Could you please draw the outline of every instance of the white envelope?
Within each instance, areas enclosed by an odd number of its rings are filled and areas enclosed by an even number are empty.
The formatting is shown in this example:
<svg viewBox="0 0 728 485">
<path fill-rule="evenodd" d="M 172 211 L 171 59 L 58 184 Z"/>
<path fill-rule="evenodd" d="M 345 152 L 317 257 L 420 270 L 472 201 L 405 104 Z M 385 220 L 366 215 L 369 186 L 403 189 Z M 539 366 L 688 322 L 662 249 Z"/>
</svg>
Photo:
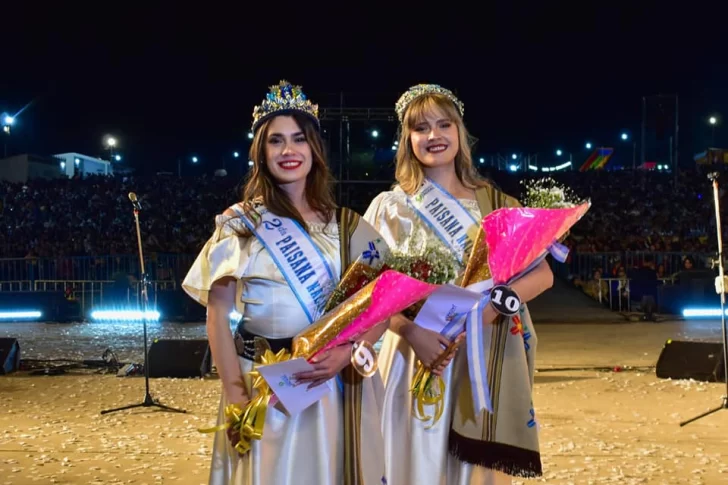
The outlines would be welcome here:
<svg viewBox="0 0 728 485">
<path fill-rule="evenodd" d="M 440 333 L 452 320 L 461 318 L 466 315 L 478 302 L 482 295 L 476 292 L 460 287 L 449 284 L 442 286 L 432 293 L 426 301 L 413 322 L 424 328 Z"/>
<path fill-rule="evenodd" d="M 303 358 L 298 358 L 279 363 L 256 367 L 266 381 L 277 398 L 290 416 L 294 416 L 322 398 L 331 390 L 332 379 L 308 390 L 309 381 L 296 386 L 292 375 L 299 372 L 314 370 L 313 366 Z"/>
</svg>

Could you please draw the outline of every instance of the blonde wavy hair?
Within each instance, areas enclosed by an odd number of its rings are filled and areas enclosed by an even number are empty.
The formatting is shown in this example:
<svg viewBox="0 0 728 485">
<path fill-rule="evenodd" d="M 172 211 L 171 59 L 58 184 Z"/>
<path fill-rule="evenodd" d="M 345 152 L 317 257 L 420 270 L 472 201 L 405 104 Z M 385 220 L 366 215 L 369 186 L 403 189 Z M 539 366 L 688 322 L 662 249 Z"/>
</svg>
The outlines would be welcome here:
<svg viewBox="0 0 728 485">
<path fill-rule="evenodd" d="M 395 171 L 395 177 L 398 184 L 406 193 L 411 194 L 418 190 L 424 181 L 425 175 L 422 163 L 416 158 L 411 142 L 411 134 L 416 125 L 423 122 L 426 114 L 438 113 L 442 114 L 456 125 L 458 131 L 459 147 L 458 152 L 455 157 L 455 171 L 458 178 L 465 187 L 472 189 L 488 186 L 489 182 L 480 176 L 473 164 L 471 151 L 476 139 L 469 134 L 458 110 L 451 100 L 441 94 L 432 93 L 421 96 L 413 100 L 406 109 L 400 128 L 399 142 L 395 157 L 396 166 Z"/>
</svg>

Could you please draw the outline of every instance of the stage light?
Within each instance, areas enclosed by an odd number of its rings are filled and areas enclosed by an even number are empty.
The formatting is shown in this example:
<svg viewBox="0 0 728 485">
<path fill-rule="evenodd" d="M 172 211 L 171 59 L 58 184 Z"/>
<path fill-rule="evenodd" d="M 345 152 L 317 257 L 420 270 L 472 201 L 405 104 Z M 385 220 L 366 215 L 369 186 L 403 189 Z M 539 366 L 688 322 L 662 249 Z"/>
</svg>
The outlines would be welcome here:
<svg viewBox="0 0 728 485">
<path fill-rule="evenodd" d="M 713 317 L 718 318 L 721 316 L 721 312 L 720 308 L 687 308 L 682 311 L 683 317 L 690 318 L 706 318 Z M 725 313 L 728 317 L 728 308 Z"/>
<path fill-rule="evenodd" d="M 43 312 L 37 311 L 4 311 L 0 313 L 0 320 L 7 320 L 26 319 L 41 318 Z"/>
<path fill-rule="evenodd" d="M 139 321 L 143 320 L 144 313 L 139 310 L 96 310 L 91 312 L 91 317 L 93 320 L 104 321 Z M 149 310 L 146 313 L 146 319 L 150 321 L 159 321 L 160 317 L 159 311 Z"/>
</svg>

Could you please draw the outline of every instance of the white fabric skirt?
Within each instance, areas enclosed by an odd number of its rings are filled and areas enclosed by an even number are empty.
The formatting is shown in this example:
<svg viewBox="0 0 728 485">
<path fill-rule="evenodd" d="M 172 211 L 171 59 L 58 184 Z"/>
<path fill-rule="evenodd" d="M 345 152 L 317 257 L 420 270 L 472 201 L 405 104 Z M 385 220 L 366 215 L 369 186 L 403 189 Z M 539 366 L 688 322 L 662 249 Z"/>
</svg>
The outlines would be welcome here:
<svg viewBox="0 0 728 485">
<path fill-rule="evenodd" d="M 342 485 L 344 480 L 344 426 L 343 395 L 335 379 L 327 396 L 295 416 L 291 417 L 277 407 L 268 407 L 262 440 L 253 440 L 251 450 L 243 456 L 239 455 L 231 445 L 224 431 L 217 432 L 214 441 L 209 483 L 213 485 L 294 485 L 310 484 L 323 485 Z M 362 409 L 361 424 L 363 440 L 361 450 L 364 485 L 379 485 L 386 483 L 383 476 L 385 468 L 382 437 L 378 430 L 384 390 L 381 378 L 378 373 L 362 382 Z M 239 357 L 247 388 L 252 387 L 248 373 L 253 368 L 253 362 Z M 218 424 L 225 423 L 224 410 L 228 403 L 223 394 L 218 413 Z"/>
<path fill-rule="evenodd" d="M 432 422 L 424 422 L 416 418 L 413 411 L 413 396 L 410 389 L 416 366 L 416 355 L 407 342 L 394 332 L 386 331 L 378 361 L 385 388 L 382 428 L 385 444 L 385 457 L 388 485 L 511 485 L 511 477 L 500 472 L 462 462 L 448 452 L 448 439 L 459 378 L 467 378 L 467 354 L 461 350 L 442 375 L 446 387 L 443 415 L 432 429 L 425 429 Z M 434 407 L 425 407 L 426 414 L 434 416 Z"/>
</svg>

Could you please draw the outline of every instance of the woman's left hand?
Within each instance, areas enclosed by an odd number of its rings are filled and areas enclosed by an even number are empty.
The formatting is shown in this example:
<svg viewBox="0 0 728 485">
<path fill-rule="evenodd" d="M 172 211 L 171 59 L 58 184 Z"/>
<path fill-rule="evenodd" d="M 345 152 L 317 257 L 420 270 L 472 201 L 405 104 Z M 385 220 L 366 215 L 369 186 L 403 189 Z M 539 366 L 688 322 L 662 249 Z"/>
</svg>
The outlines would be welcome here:
<svg viewBox="0 0 728 485">
<path fill-rule="evenodd" d="M 343 344 L 327 351 L 311 360 L 310 362 L 314 368 L 313 370 L 298 373 L 293 376 L 299 384 L 310 382 L 308 389 L 310 389 L 324 383 L 339 374 L 351 361 L 351 344 Z"/>
<path fill-rule="evenodd" d="M 493 323 L 499 315 L 495 310 L 492 304 L 489 304 L 484 307 L 484 310 L 482 316 L 482 323 L 484 326 Z"/>
</svg>

